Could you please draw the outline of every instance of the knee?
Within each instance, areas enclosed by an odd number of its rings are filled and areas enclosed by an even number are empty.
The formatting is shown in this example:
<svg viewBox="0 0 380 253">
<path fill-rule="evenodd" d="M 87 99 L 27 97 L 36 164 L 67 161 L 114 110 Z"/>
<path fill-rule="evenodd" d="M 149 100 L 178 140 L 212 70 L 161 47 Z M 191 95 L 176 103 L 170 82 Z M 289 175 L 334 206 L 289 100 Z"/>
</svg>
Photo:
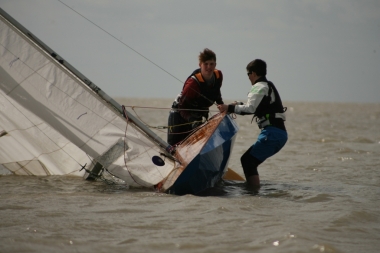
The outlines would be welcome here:
<svg viewBox="0 0 380 253">
<path fill-rule="evenodd" d="M 258 171 L 257 168 L 260 163 L 261 165 L 261 161 L 257 160 L 256 158 L 252 156 L 247 152 L 240 158 L 244 173 L 246 177 L 247 178 L 253 175 L 258 175 Z"/>
<path fill-rule="evenodd" d="M 248 161 L 249 159 L 250 154 L 247 152 L 243 154 L 240 159 L 241 163 L 242 164 Z"/>
</svg>

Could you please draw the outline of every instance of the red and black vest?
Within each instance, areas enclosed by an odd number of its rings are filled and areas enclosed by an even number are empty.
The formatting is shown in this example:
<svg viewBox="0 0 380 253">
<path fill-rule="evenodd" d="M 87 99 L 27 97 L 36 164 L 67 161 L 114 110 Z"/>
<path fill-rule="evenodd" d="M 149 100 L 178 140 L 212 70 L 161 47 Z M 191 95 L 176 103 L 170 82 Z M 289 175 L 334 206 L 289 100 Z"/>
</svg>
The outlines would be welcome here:
<svg viewBox="0 0 380 253">
<path fill-rule="evenodd" d="M 214 81 L 213 85 L 208 85 L 203 78 L 201 74 L 201 70 L 200 69 L 196 69 L 187 79 L 192 78 L 196 80 L 198 84 L 199 90 L 200 88 L 200 93 L 198 98 L 196 98 L 196 101 L 193 101 L 192 104 L 197 105 L 198 108 L 207 108 L 207 109 L 211 106 L 216 102 L 218 104 L 223 104 L 223 103 L 220 90 L 222 83 L 222 75 L 220 71 L 216 69 L 214 71 L 215 83 Z"/>
</svg>

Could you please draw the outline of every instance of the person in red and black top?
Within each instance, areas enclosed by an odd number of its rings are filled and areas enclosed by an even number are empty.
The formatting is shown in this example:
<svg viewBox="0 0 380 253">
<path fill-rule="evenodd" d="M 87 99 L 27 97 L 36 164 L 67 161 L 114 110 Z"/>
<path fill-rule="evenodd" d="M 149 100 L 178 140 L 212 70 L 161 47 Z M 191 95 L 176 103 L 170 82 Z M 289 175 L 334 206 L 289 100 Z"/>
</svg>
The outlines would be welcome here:
<svg viewBox="0 0 380 253">
<path fill-rule="evenodd" d="M 184 84 L 182 91 L 173 103 L 172 108 L 169 115 L 168 122 L 167 142 L 171 145 L 177 144 L 186 138 L 192 131 L 194 129 L 201 125 L 204 121 L 208 119 L 209 107 L 215 103 L 219 104 L 223 104 L 223 102 L 220 89 L 221 89 L 223 78 L 222 72 L 216 69 L 216 54 L 211 50 L 206 47 L 199 55 L 199 69 L 196 69 L 187 79 Z"/>
</svg>

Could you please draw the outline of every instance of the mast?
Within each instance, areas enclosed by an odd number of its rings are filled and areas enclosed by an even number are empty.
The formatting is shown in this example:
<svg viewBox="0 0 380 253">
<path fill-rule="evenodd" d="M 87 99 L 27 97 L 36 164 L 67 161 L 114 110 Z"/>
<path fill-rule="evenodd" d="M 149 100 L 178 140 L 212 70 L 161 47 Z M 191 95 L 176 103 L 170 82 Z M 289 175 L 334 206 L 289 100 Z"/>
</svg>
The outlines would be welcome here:
<svg viewBox="0 0 380 253">
<path fill-rule="evenodd" d="M 36 37 L 28 30 L 8 14 L 0 7 L 0 15 L 4 17 L 6 21 L 7 21 L 19 30 L 26 36 L 40 47 L 60 64 L 64 66 L 68 70 L 85 84 L 100 97 L 100 98 L 108 103 L 122 115 L 125 115 L 121 105 L 108 95 L 105 92 L 92 82 L 80 72 L 67 62 L 49 47 L 44 43 Z M 125 110 L 126 115 L 131 122 L 163 149 L 167 152 L 170 157 L 169 150 L 172 146 L 163 140 L 134 116 L 129 112 Z"/>
</svg>

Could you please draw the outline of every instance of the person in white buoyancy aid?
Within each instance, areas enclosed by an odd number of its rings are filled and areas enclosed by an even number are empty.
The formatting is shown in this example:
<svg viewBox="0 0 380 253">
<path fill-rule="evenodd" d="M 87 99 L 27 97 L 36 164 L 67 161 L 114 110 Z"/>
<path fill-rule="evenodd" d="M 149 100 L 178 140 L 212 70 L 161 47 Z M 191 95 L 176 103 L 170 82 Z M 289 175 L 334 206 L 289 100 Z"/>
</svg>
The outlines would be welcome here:
<svg viewBox="0 0 380 253">
<path fill-rule="evenodd" d="M 267 66 L 264 60 L 257 59 L 250 62 L 246 68 L 248 77 L 252 86 L 248 95 L 247 103 L 237 102 L 227 105 L 218 105 L 218 109 L 222 112 L 234 113 L 242 115 L 253 114 L 256 119 L 258 126 L 261 130 L 256 142 L 242 155 L 241 162 L 248 185 L 258 189 L 260 186 L 260 180 L 257 168 L 261 163 L 281 150 L 287 141 L 288 137 L 284 122 L 286 119 L 285 114 L 286 108 L 284 108 L 279 94 L 274 84 L 266 79 Z"/>
</svg>

